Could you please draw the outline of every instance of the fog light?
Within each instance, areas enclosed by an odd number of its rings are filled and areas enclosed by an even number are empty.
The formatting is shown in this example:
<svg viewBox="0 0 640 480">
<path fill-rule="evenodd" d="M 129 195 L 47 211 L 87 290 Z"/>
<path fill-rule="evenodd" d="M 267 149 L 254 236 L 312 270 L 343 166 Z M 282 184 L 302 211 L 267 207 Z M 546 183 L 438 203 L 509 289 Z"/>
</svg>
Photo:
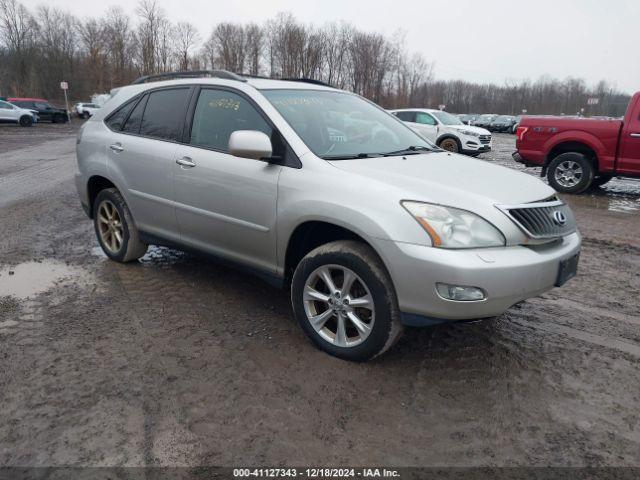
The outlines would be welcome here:
<svg viewBox="0 0 640 480">
<path fill-rule="evenodd" d="M 442 283 L 437 283 L 436 288 L 438 295 L 444 299 L 456 301 L 479 301 L 485 299 L 485 294 L 483 290 L 477 287 L 451 285 Z"/>
</svg>

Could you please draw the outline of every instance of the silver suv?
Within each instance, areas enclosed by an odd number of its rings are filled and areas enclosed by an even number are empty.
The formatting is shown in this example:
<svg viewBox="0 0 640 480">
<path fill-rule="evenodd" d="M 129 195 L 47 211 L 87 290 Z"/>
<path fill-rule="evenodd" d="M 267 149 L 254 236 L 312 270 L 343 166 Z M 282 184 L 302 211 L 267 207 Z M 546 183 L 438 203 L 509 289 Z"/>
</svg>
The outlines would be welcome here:
<svg viewBox="0 0 640 480">
<path fill-rule="evenodd" d="M 404 325 L 419 326 L 499 315 L 516 303 L 560 285 L 575 274 L 581 242 L 571 210 L 554 196 L 554 191 L 533 176 L 440 150 L 378 106 L 356 95 L 308 81 L 283 81 L 240 77 L 225 71 L 213 71 L 196 78 L 146 78 L 118 90 L 110 101 L 84 124 L 77 140 L 77 186 L 84 209 L 93 220 L 98 240 L 106 255 L 117 262 L 132 262 L 145 254 L 149 243 L 193 249 L 246 266 L 273 283 L 290 290 L 293 309 L 301 327 L 318 347 L 339 358 L 362 361 L 383 353 L 398 339 Z"/>
</svg>

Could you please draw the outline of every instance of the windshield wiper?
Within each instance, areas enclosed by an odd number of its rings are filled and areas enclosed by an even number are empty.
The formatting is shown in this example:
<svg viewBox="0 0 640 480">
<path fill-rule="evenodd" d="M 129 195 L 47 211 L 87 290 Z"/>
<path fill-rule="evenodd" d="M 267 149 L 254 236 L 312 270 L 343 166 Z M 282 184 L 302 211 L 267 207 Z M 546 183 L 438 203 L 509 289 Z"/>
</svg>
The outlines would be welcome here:
<svg viewBox="0 0 640 480">
<path fill-rule="evenodd" d="M 320 157 L 326 160 L 335 160 L 352 159 L 371 158 L 378 157 L 382 154 L 376 153 L 356 153 L 358 154 L 335 155 L 327 155 Z"/>
<path fill-rule="evenodd" d="M 407 148 L 395 151 L 384 153 L 383 156 L 392 156 L 412 154 L 419 154 L 423 152 L 434 152 L 435 150 L 431 148 L 423 146 L 409 146 Z"/>
</svg>

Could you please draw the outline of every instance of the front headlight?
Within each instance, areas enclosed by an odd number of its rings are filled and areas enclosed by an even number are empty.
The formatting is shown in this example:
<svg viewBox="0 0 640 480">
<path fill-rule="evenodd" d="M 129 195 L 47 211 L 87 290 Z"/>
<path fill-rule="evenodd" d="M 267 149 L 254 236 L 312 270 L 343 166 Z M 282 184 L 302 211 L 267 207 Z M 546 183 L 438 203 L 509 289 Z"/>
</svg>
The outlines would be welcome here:
<svg viewBox="0 0 640 480">
<path fill-rule="evenodd" d="M 466 130 L 460 130 L 460 133 L 464 135 L 478 137 L 480 136 L 480 134 L 472 131 Z"/>
<path fill-rule="evenodd" d="M 428 234 L 434 247 L 453 249 L 504 246 L 506 242 L 504 236 L 498 229 L 478 215 L 464 210 L 427 203 L 408 201 L 403 201 L 402 206 L 412 215 Z"/>
</svg>

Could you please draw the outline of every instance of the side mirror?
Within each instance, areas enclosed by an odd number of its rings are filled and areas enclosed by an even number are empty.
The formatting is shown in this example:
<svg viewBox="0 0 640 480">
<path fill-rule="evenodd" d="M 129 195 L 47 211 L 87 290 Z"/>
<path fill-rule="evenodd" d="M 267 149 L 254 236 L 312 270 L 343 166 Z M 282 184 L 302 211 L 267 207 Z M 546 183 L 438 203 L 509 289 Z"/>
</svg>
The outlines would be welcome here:
<svg viewBox="0 0 640 480">
<path fill-rule="evenodd" d="M 252 130 L 239 130 L 233 132 L 229 138 L 228 147 L 230 154 L 238 157 L 254 159 L 256 160 L 269 159 L 272 157 L 272 147 L 270 138 L 263 132 Z"/>
</svg>

